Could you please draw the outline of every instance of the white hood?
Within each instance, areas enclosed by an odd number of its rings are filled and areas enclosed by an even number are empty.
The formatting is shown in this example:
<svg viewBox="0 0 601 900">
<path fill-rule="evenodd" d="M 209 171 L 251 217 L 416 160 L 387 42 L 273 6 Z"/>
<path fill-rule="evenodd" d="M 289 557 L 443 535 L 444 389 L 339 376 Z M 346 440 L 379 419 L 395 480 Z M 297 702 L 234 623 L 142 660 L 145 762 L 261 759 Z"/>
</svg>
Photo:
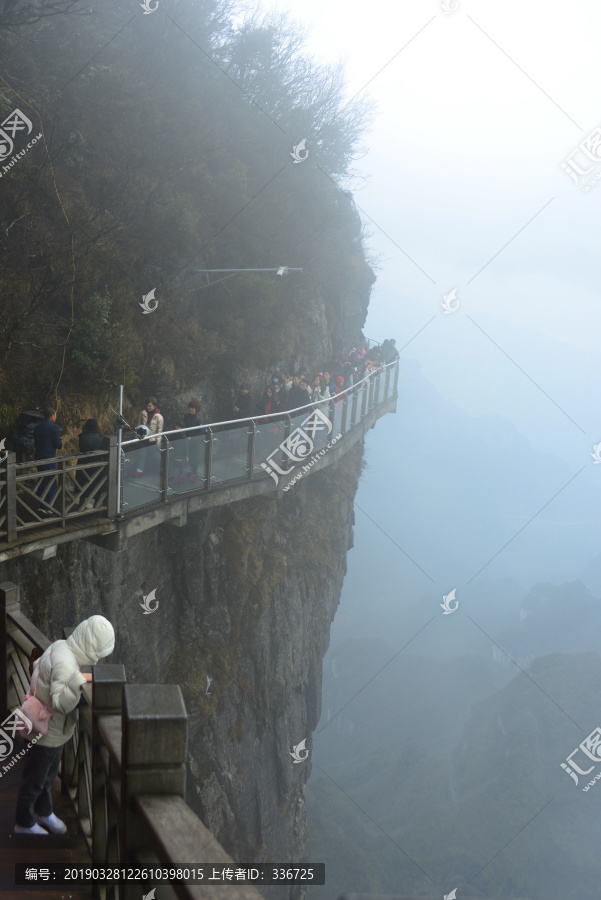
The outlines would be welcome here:
<svg viewBox="0 0 601 900">
<path fill-rule="evenodd" d="M 78 664 L 86 666 L 96 665 L 98 660 L 109 655 L 114 649 L 115 638 L 113 626 L 106 618 L 100 615 L 94 615 L 79 624 L 65 642 L 77 660 Z"/>
</svg>

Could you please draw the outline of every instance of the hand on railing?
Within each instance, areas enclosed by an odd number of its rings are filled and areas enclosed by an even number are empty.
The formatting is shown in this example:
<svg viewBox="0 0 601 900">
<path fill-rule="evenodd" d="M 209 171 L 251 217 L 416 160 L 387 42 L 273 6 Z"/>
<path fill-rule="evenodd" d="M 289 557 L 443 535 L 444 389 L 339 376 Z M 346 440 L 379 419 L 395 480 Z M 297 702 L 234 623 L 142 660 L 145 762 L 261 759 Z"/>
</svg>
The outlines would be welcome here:
<svg viewBox="0 0 601 900">
<path fill-rule="evenodd" d="M 93 678 L 93 677 L 92 673 L 81 673 L 87 682 L 92 682 Z"/>
</svg>

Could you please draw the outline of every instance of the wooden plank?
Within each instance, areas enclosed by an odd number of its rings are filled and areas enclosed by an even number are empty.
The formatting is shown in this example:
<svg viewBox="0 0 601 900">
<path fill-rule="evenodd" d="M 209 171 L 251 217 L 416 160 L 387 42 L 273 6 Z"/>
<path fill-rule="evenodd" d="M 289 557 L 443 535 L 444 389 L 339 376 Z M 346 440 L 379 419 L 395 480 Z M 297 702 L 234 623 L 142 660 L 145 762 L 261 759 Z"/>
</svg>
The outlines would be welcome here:
<svg viewBox="0 0 601 900">
<path fill-rule="evenodd" d="M 97 720 L 97 727 L 102 740 L 110 755 L 112 760 L 120 771 L 122 758 L 122 720 L 120 715 L 112 716 L 99 716 Z"/>
<path fill-rule="evenodd" d="M 12 674 L 17 678 L 23 692 L 23 696 L 28 692 L 30 680 L 29 671 L 29 666 L 28 659 L 24 664 L 17 654 L 14 650 L 9 655 L 10 662 L 14 668 L 14 672 Z"/>
<path fill-rule="evenodd" d="M 24 634 L 31 640 L 33 644 L 39 648 L 42 653 L 49 647 L 52 642 L 28 619 L 19 611 L 15 611 L 8 614 L 7 618 L 9 625 L 12 623 Z"/>
<path fill-rule="evenodd" d="M 91 859 L 84 837 L 80 834 L 75 812 L 60 794 L 58 778 L 52 790 L 53 807 L 57 816 L 67 823 L 68 833 L 63 836 L 48 835 L 44 836 L 14 834 L 14 815 L 18 790 L 25 758 L 21 757 L 0 780 L 0 894 L 3 900 L 26 900 L 42 895 L 45 900 L 65 900 L 69 893 L 79 900 L 92 898 L 92 885 L 55 887 L 39 881 L 30 885 L 18 886 L 14 885 L 14 866 L 16 862 L 23 862 L 40 867 L 61 864 L 77 867 L 90 867 Z"/>
<path fill-rule="evenodd" d="M 144 827 L 150 846 L 157 856 L 162 866 L 175 866 L 179 864 L 206 863 L 233 867 L 235 863 L 182 798 L 176 795 L 139 795 L 134 798 L 136 817 Z M 172 885 L 181 900 L 263 900 L 262 896 L 253 885 L 218 885 Z"/>
</svg>

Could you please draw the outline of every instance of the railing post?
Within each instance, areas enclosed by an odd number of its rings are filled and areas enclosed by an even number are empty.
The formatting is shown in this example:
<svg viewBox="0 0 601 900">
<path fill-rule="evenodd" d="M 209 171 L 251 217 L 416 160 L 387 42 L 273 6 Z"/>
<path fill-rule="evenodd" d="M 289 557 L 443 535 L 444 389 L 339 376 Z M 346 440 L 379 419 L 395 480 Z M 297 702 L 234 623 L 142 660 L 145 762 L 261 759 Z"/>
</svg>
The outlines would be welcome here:
<svg viewBox="0 0 601 900">
<path fill-rule="evenodd" d="M 212 430 L 209 430 L 208 438 L 205 439 L 205 485 L 206 489 L 210 488 L 211 471 L 212 461 L 212 455 L 213 441 L 214 439 Z"/>
<path fill-rule="evenodd" d="M 375 380 L 371 374 L 369 383 L 368 396 L 367 411 L 371 412 L 374 406 L 375 386 Z"/>
<path fill-rule="evenodd" d="M 290 415 L 288 414 L 286 418 L 286 423 L 284 429 L 284 437 L 280 445 L 285 443 L 291 434 L 292 426 L 292 420 Z M 278 461 L 278 464 L 281 469 L 290 469 L 290 461 L 282 448 Z"/>
<path fill-rule="evenodd" d="M 158 449 L 160 456 L 160 460 L 161 496 L 163 503 L 167 502 L 169 490 L 171 490 L 168 485 L 169 457 L 169 451 L 173 449 L 169 443 L 168 438 L 162 436 L 158 439 L 161 445 Z"/>
<path fill-rule="evenodd" d="M 365 415 L 367 398 L 368 396 L 368 392 L 366 388 L 365 382 L 363 382 L 362 387 L 362 394 L 360 416 L 360 420 L 364 420 L 363 419 Z"/>
<path fill-rule="evenodd" d="M 375 381 L 375 387 L 374 391 L 375 405 L 378 406 L 381 401 L 380 395 L 381 375 L 381 371 L 382 370 L 378 369 L 376 374 Z"/>
<path fill-rule="evenodd" d="M 397 391 L 399 372 L 400 364 L 400 360 L 397 360 L 396 363 L 395 371 L 393 388 L 393 392 L 396 396 Z"/>
<path fill-rule="evenodd" d="M 6 520 L 7 542 L 15 541 L 17 537 L 16 485 L 16 454 L 13 452 L 8 452 L 6 463 Z"/>
<path fill-rule="evenodd" d="M 341 424 L 340 430 L 342 434 L 346 434 L 346 424 L 347 416 L 349 401 L 349 395 L 345 393 L 343 400 L 343 404 Z"/>
<path fill-rule="evenodd" d="M 118 437 L 115 435 L 103 436 L 103 449 L 108 451 L 108 459 L 106 471 L 107 475 L 107 517 L 112 518 L 117 515 L 117 477 L 119 461 L 118 456 Z"/>
<path fill-rule="evenodd" d="M 123 665 L 104 665 L 93 668 L 92 717 L 92 865 L 97 866 L 109 866 L 108 849 L 110 838 L 108 834 L 110 826 L 107 813 L 111 805 L 109 797 L 109 773 L 105 768 L 101 751 L 102 743 L 98 728 L 98 716 L 122 715 L 123 684 L 127 681 Z M 105 760 L 110 767 L 110 758 Z"/>
<path fill-rule="evenodd" d="M 9 628 L 8 615 L 20 610 L 20 590 L 19 586 L 11 582 L 0 583 L 0 721 L 4 721 L 8 714 L 9 710 L 8 702 L 9 698 L 8 657 L 8 632 Z"/>
<path fill-rule="evenodd" d="M 386 367 L 386 373 L 384 391 L 384 400 L 388 399 L 390 380 L 390 371 L 391 373 L 390 367 Z"/>
<path fill-rule="evenodd" d="M 351 428 L 356 425 L 356 417 L 359 392 L 356 387 L 353 392 L 353 396 L 351 416 Z"/>
<path fill-rule="evenodd" d="M 256 439 L 256 422 L 253 420 L 248 433 L 247 456 L 247 469 L 250 478 L 253 478 L 254 472 L 254 462 Z"/>
<path fill-rule="evenodd" d="M 132 800 L 136 795 L 153 794 L 176 794 L 185 799 L 188 732 L 187 715 L 180 686 L 172 684 L 152 685 L 126 683 L 123 687 L 120 839 L 120 865 L 126 867 L 135 862 L 137 852 L 147 849 L 147 839 L 135 816 Z M 140 900 L 140 887 L 131 882 L 124 887 L 123 900 Z"/>
</svg>

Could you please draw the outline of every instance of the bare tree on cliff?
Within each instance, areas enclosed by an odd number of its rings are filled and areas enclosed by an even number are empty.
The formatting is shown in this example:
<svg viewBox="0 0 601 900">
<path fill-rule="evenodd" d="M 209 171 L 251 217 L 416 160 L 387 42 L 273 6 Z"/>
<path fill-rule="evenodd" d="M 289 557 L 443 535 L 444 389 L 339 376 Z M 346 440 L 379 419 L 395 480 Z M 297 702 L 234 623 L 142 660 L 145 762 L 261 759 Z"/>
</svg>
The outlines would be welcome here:
<svg viewBox="0 0 601 900">
<path fill-rule="evenodd" d="M 59 15 L 69 14 L 78 15 L 89 15 L 91 11 L 88 3 L 83 0 L 38 0 L 0 0 L 0 30 L 11 30 L 21 27 L 35 25 L 42 19 Z"/>
</svg>

